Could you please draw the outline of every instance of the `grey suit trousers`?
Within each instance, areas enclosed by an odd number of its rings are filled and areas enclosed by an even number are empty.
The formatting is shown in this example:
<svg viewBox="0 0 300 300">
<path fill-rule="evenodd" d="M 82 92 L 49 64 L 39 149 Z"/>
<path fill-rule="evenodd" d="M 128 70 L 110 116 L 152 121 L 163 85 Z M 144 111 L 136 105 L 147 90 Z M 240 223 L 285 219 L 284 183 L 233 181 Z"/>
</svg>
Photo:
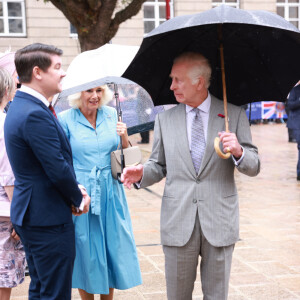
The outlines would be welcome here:
<svg viewBox="0 0 300 300">
<path fill-rule="evenodd" d="M 215 247 L 209 244 L 204 236 L 200 227 L 199 217 L 197 212 L 194 229 L 190 239 L 187 244 L 181 247 L 173 246 L 163 246 L 163 250 L 165 255 L 165 267 L 167 287 L 167 295 L 169 300 L 191 300 L 197 273 L 197 269 L 199 256 L 201 256 L 200 271 L 203 295 L 203 300 L 226 300 L 228 295 L 229 279 L 234 245 L 223 247 Z"/>
</svg>

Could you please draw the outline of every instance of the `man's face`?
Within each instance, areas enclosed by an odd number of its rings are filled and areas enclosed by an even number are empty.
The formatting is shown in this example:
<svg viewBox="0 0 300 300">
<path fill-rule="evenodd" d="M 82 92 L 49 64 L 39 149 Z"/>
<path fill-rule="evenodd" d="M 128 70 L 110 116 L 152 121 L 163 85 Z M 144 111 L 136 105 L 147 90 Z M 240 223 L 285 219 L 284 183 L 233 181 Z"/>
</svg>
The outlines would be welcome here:
<svg viewBox="0 0 300 300">
<path fill-rule="evenodd" d="M 41 84 L 43 85 L 43 88 L 47 97 L 53 96 L 53 95 L 62 91 L 62 86 L 61 82 L 62 78 L 66 76 L 66 73 L 63 71 L 62 66 L 62 61 L 60 56 L 56 55 L 51 55 L 51 64 L 49 68 L 48 68 L 46 72 L 41 71 L 42 75 L 42 80 Z"/>
<path fill-rule="evenodd" d="M 192 84 L 192 81 L 188 75 L 188 73 L 191 67 L 191 63 L 185 62 L 178 62 L 173 65 L 170 76 L 172 80 L 172 84 L 171 84 L 170 88 L 174 93 L 175 99 L 176 97 L 177 102 L 186 104 L 194 107 L 199 101 L 199 95 L 198 84 Z"/>
</svg>

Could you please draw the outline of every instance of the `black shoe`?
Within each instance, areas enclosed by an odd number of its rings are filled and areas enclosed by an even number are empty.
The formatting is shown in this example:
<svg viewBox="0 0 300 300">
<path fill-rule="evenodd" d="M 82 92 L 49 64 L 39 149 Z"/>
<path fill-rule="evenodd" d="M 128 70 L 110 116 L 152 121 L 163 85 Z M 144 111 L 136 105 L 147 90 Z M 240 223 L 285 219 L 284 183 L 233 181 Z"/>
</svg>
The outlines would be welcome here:
<svg viewBox="0 0 300 300">
<path fill-rule="evenodd" d="M 138 141 L 137 144 L 148 144 L 149 142 L 150 141 L 146 142 L 148 141 Z"/>
<path fill-rule="evenodd" d="M 291 143 L 297 143 L 296 139 L 292 138 L 289 138 L 288 142 L 289 141 Z"/>
<path fill-rule="evenodd" d="M 297 176 L 297 181 L 300 181 L 300 176 Z"/>
</svg>

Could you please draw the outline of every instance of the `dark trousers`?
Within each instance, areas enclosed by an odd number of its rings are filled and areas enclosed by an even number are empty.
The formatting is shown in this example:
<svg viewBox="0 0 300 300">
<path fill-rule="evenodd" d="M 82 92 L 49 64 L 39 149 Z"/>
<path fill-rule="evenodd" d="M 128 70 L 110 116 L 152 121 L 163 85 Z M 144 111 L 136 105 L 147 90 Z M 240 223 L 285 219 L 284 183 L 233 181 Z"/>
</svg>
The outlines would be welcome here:
<svg viewBox="0 0 300 300">
<path fill-rule="evenodd" d="M 53 226 L 34 227 L 32 226 L 21 226 L 13 225 L 24 246 L 31 279 L 29 290 L 29 300 L 35 300 L 39 299 L 46 300 L 71 300 L 72 275 L 75 256 L 75 236 L 73 223 L 59 225 Z"/>
<path fill-rule="evenodd" d="M 288 128 L 288 137 L 289 141 L 293 141 L 291 140 L 295 139 L 293 132 L 293 129 Z"/>
<path fill-rule="evenodd" d="M 141 132 L 140 134 L 142 139 L 140 140 L 144 143 L 149 143 L 149 131 L 145 131 L 147 132 Z"/>
<path fill-rule="evenodd" d="M 297 142 L 298 152 L 298 156 L 297 171 L 297 176 L 299 179 L 300 175 L 300 129 L 293 129 L 293 134 Z"/>
</svg>

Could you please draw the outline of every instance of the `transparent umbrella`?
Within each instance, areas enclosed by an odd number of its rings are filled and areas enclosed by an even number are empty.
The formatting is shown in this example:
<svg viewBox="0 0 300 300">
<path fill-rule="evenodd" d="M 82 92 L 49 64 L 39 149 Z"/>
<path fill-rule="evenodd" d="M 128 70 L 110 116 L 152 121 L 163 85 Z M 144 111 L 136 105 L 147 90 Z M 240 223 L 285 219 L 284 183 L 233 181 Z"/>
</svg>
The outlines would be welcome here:
<svg viewBox="0 0 300 300">
<path fill-rule="evenodd" d="M 75 57 L 68 68 L 66 77 L 63 80 L 63 90 L 54 101 L 54 106 L 57 113 L 70 108 L 68 102 L 68 96 L 88 89 L 107 84 L 114 94 L 116 87 L 121 105 L 117 105 L 115 97 L 107 104 L 122 110 L 123 120 L 127 126 L 129 135 L 153 129 L 155 117 L 157 113 L 167 109 L 167 106 L 154 107 L 152 99 L 148 93 L 140 86 L 134 82 L 121 76 L 128 66 L 136 54 L 139 48 L 138 46 L 130 46 L 110 44 L 106 44 L 98 49 L 84 52 Z"/>
</svg>

